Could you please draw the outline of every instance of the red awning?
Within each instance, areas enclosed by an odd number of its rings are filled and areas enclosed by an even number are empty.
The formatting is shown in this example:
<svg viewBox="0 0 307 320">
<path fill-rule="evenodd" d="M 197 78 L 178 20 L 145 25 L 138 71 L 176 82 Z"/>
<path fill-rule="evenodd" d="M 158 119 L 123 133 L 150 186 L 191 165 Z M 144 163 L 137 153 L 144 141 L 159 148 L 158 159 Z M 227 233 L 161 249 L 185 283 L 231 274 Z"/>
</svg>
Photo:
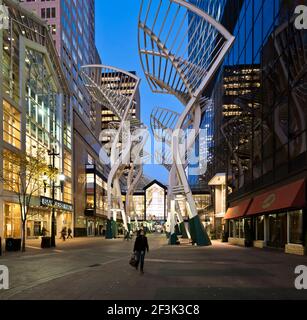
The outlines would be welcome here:
<svg viewBox="0 0 307 320">
<path fill-rule="evenodd" d="M 224 218 L 225 220 L 241 218 L 241 217 L 245 216 L 246 213 L 252 201 L 252 199 L 248 199 L 248 200 L 243 201 L 234 207 L 232 207 L 228 209 Z"/>
<path fill-rule="evenodd" d="M 299 209 L 305 206 L 306 202 L 305 191 L 305 181 L 304 179 L 288 185 L 268 192 L 258 196 L 255 198 L 247 213 L 247 216 L 270 212 L 283 209 Z"/>
</svg>

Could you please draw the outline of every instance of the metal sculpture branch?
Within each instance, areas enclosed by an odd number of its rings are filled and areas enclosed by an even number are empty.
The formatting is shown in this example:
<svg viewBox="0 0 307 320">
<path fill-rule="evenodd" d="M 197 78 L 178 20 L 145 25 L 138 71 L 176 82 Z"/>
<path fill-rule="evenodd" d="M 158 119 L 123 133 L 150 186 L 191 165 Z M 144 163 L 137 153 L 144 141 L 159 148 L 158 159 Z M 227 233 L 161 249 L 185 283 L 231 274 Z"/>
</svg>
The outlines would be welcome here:
<svg viewBox="0 0 307 320">
<path fill-rule="evenodd" d="M 186 149 L 183 153 L 180 145 L 183 138 L 182 132 L 185 128 L 187 121 L 191 123 L 195 133 L 199 132 L 202 112 L 201 105 L 202 95 L 222 63 L 224 58 L 234 42 L 234 38 L 219 22 L 204 11 L 188 2 L 183 0 L 162 0 L 158 1 L 142 0 L 139 17 L 139 32 L 138 36 L 140 60 L 147 80 L 153 92 L 174 95 L 184 105 L 185 109 L 176 120 L 172 141 L 172 154 L 176 176 L 178 185 L 173 188 L 173 194 L 179 190 L 186 200 L 188 215 L 189 213 L 191 235 L 193 242 L 199 245 L 209 245 L 210 241 L 201 223 L 185 171 L 188 160 Z M 195 144 L 195 137 L 187 135 L 187 151 Z M 175 186 L 175 181 L 172 181 L 171 185 Z"/>
<path fill-rule="evenodd" d="M 124 205 L 122 199 L 120 183 L 120 179 L 127 167 L 131 162 L 130 156 L 133 145 L 131 138 L 132 109 L 135 107 L 134 100 L 139 87 L 140 79 L 135 75 L 117 68 L 103 65 L 90 65 L 82 67 L 82 77 L 86 87 L 93 99 L 114 113 L 118 119 L 118 123 L 110 123 L 110 130 L 106 130 L 104 134 L 110 137 L 111 141 L 106 147 L 110 155 L 111 161 L 111 170 L 108 177 L 108 222 L 107 238 L 112 238 L 111 223 L 112 217 L 116 220 L 117 212 L 121 212 L 123 220 L 126 230 L 128 230 L 128 223 Z M 113 196 L 117 204 L 114 209 Z"/>
</svg>

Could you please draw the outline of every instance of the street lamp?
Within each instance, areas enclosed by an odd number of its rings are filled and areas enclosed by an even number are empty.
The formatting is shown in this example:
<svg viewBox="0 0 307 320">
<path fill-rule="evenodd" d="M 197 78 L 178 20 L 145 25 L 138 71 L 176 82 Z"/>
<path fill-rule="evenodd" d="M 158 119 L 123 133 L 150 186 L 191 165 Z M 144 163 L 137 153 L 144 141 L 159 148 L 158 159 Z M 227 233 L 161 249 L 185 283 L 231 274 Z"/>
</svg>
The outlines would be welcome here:
<svg viewBox="0 0 307 320">
<path fill-rule="evenodd" d="M 60 180 L 60 185 L 56 186 L 55 180 L 56 181 L 55 177 L 53 177 L 51 185 L 49 186 L 52 190 L 52 217 L 51 236 L 51 247 L 56 247 L 56 243 L 55 239 L 56 235 L 56 228 L 55 207 L 55 190 L 60 187 L 62 194 L 64 191 L 64 189 L 65 175 L 62 173 L 58 175 L 59 182 Z M 56 156 L 60 156 L 60 154 L 55 152 L 55 151 L 54 147 L 53 149 L 48 151 L 48 156 L 52 157 L 52 163 L 49 167 L 53 170 L 57 169 L 55 167 L 55 158 Z M 46 194 L 47 183 L 48 177 L 46 173 L 45 173 L 43 177 L 44 185 L 44 191 Z"/>
</svg>

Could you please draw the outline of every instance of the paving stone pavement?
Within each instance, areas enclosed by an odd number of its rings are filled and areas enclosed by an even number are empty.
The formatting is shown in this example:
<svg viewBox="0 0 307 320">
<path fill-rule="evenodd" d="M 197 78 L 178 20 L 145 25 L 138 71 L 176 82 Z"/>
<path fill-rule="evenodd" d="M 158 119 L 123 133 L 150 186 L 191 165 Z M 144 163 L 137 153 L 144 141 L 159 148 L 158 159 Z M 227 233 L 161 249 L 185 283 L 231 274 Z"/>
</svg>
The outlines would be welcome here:
<svg viewBox="0 0 307 320">
<path fill-rule="evenodd" d="M 0 265 L 8 265 L 10 272 L 10 290 L 0 292 L 0 299 L 9 300 L 23 299 L 28 300 L 79 300 L 87 299 L 94 300 L 98 299 L 109 300 L 139 300 L 158 299 L 163 300 L 176 299 L 180 300 L 261 299 L 307 299 L 307 291 L 299 291 L 294 288 L 295 275 L 294 270 L 297 265 L 307 265 L 307 257 L 287 255 L 279 251 L 237 247 L 214 241 L 213 246 L 204 248 L 188 246 L 168 246 L 164 236 L 158 235 L 149 236 L 150 250 L 145 262 L 145 275 L 140 274 L 128 264 L 134 243 L 122 240 L 106 240 L 99 238 L 75 239 L 65 243 L 59 242 L 56 250 L 40 250 L 38 241 L 28 243 L 29 249 L 26 254 L 10 254 L 0 258 Z"/>
</svg>

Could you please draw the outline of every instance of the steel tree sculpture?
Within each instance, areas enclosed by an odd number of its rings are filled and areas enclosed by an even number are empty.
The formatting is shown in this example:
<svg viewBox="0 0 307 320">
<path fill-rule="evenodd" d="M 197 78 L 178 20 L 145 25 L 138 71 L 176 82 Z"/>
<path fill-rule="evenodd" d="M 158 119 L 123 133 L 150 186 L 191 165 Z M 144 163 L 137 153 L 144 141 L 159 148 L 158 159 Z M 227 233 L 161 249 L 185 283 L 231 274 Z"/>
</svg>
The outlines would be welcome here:
<svg viewBox="0 0 307 320">
<path fill-rule="evenodd" d="M 131 216 L 131 211 L 135 212 L 133 199 L 131 199 L 143 175 L 143 165 L 145 161 L 146 156 L 144 152 L 144 148 L 149 136 L 148 130 L 146 126 L 142 123 L 136 119 L 131 120 L 131 133 L 132 131 L 131 140 L 132 144 L 131 153 L 131 163 L 129 168 L 129 172 L 127 180 L 126 205 L 126 211 L 128 218 L 128 228 L 130 232 Z M 137 219 L 135 214 L 136 221 Z"/>
<path fill-rule="evenodd" d="M 121 212 L 125 228 L 128 232 L 128 223 L 124 205 L 122 199 L 120 180 L 124 172 L 131 163 L 131 151 L 134 146 L 134 143 L 131 137 L 131 128 L 136 131 L 136 127 L 132 120 L 132 111 L 135 106 L 134 100 L 141 80 L 133 74 L 117 68 L 103 65 L 90 65 L 82 67 L 82 77 L 86 87 L 93 99 L 114 113 L 120 121 L 109 124 L 109 129 L 102 132 L 102 137 L 106 136 L 110 138 L 110 142 L 104 146 L 110 156 L 111 162 L 111 169 L 108 178 L 108 219 L 106 236 L 108 240 L 114 237 L 114 225 L 116 221 L 117 214 Z M 129 186 L 129 193 L 134 185 Z M 132 180 L 132 172 L 130 177 Z"/>
<path fill-rule="evenodd" d="M 190 231 L 193 242 L 199 245 L 210 245 L 210 241 L 202 224 L 201 223 L 185 171 L 187 160 L 187 152 L 195 143 L 195 133 L 199 132 L 201 120 L 201 101 L 202 95 L 218 69 L 234 41 L 234 37 L 217 21 L 204 11 L 188 2 L 183 0 L 161 0 L 157 1 L 147 0 L 142 0 L 139 17 L 139 52 L 142 65 L 146 78 L 153 92 L 158 93 L 172 94 L 186 107 L 180 115 L 174 128 L 172 139 L 172 154 L 178 185 L 173 188 L 173 192 L 180 193 L 185 197 L 187 209 L 190 220 Z M 191 119 L 191 123 L 194 130 L 193 134 L 185 137 L 184 129 L 187 119 Z M 185 140 L 186 148 L 181 147 Z"/>
<path fill-rule="evenodd" d="M 178 121 L 180 114 L 171 110 L 163 108 L 156 108 L 152 111 L 151 118 L 151 129 L 155 139 L 161 145 L 161 150 L 156 150 L 155 159 L 161 164 L 170 172 L 169 176 L 168 197 L 168 208 L 171 208 L 171 202 L 174 197 L 174 187 L 178 184 L 175 167 L 173 163 L 171 150 L 172 142 L 172 137 L 174 132 L 175 126 Z M 168 219 L 171 223 L 171 227 L 170 244 L 175 245 L 178 239 L 175 230 L 175 225 L 178 219 L 180 230 L 184 238 L 188 238 L 191 239 L 191 235 L 185 225 L 181 209 L 178 202 L 175 201 L 174 212 L 168 212 Z M 187 121 L 186 126 L 187 129 L 191 125 L 191 121 Z M 174 214 L 174 217 L 169 216 Z"/>
</svg>

